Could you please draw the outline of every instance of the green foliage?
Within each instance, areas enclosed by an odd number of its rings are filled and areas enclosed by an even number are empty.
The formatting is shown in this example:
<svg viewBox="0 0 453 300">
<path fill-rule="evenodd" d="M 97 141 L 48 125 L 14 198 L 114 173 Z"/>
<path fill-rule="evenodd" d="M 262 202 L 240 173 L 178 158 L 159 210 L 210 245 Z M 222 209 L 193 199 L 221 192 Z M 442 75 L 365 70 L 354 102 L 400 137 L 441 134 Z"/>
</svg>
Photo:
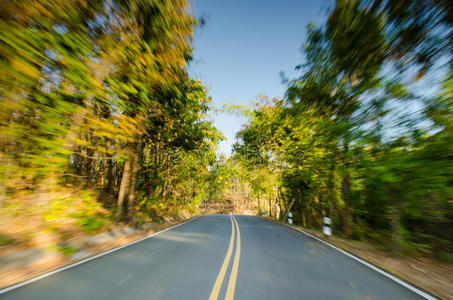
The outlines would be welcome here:
<svg viewBox="0 0 453 300">
<path fill-rule="evenodd" d="M 158 213 L 176 213 L 183 209 L 194 211 L 205 196 L 205 188 L 209 165 L 214 161 L 217 143 L 222 137 L 207 118 L 211 100 L 203 83 L 190 77 L 186 69 L 191 59 L 193 31 L 197 23 L 187 8 L 188 3 L 184 0 L 87 1 L 83 0 L 59 1 L 27 0 L 4 3 L 0 9 L 0 105 L 0 203 L 10 210 L 18 212 L 16 200 L 28 208 L 26 218 L 39 217 L 45 227 L 63 231 L 64 223 L 75 224 L 91 234 L 111 224 L 116 213 L 116 221 L 148 220 Z"/>
<path fill-rule="evenodd" d="M 5 246 L 10 244 L 13 243 L 13 239 L 5 235 L 1 234 L 0 235 L 0 246 Z"/>
<path fill-rule="evenodd" d="M 105 229 L 105 223 L 101 221 L 99 217 L 95 215 L 87 215 L 89 216 L 78 217 L 78 221 L 77 224 L 81 226 L 82 226 L 83 231 L 90 234 L 93 234 L 100 231 L 98 230 L 104 227 Z"/>
<path fill-rule="evenodd" d="M 77 250 L 75 247 L 71 246 L 66 242 L 60 242 L 62 243 L 58 243 L 56 247 L 58 251 L 62 253 L 65 257 L 68 257 L 75 253 Z"/>
<path fill-rule="evenodd" d="M 427 5 L 419 1 L 373 1 L 337 0 L 324 27 L 307 26 L 307 40 L 303 48 L 305 62 L 297 68 L 302 72 L 300 77 L 289 81 L 285 101 L 266 102 L 262 105 L 256 105 L 250 115 L 249 123 L 238 133 L 239 141 L 234 147 L 236 160 L 245 158 L 247 170 L 252 174 L 264 166 L 276 174 L 268 184 L 259 175 L 258 186 L 278 185 L 285 209 L 294 211 L 294 221 L 307 226 L 322 227 L 321 216 L 329 216 L 333 218 L 333 232 L 360 239 L 372 239 L 400 253 L 437 256 L 446 259 L 453 250 L 453 191 L 452 128 L 453 120 L 451 84 L 451 69 L 436 95 L 420 94 L 414 82 L 439 70 L 431 69 L 434 58 L 451 60 L 451 41 L 434 44 L 445 32 L 451 32 L 450 11 L 441 9 L 448 6 L 444 1 L 428 1 Z M 403 116 L 392 113 L 421 99 L 422 113 L 414 116 Z M 413 78 L 414 69 L 419 73 Z"/>
<path fill-rule="evenodd" d="M 111 220 L 111 214 L 108 210 L 103 209 L 101 203 L 97 202 L 89 193 L 83 193 L 80 202 L 80 207 L 70 216 L 76 220 L 76 224 L 82 227 L 82 230 L 90 234 L 93 234 L 98 232 L 112 223 Z"/>
</svg>

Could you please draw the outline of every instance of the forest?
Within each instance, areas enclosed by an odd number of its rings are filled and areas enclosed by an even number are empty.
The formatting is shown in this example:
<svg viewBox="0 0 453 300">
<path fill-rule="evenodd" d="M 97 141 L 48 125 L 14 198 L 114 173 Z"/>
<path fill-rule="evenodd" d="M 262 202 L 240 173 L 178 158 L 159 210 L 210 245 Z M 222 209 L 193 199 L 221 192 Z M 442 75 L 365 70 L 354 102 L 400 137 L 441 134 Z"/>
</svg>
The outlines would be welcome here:
<svg viewBox="0 0 453 300">
<path fill-rule="evenodd" d="M 1 6 L 0 39 L 0 95 L 1 99 L 0 134 L 1 183 L 0 202 L 5 224 L 22 229 L 24 238 L 38 227 L 63 232 L 66 225 L 80 226 L 86 232 L 94 232 L 115 222 L 132 222 L 138 225 L 166 214 L 177 215 L 181 209 L 194 210 L 203 197 L 209 165 L 215 158 L 216 143 L 222 136 L 205 116 L 211 107 L 206 87 L 198 80 L 191 78 L 186 70 L 191 58 L 192 34 L 198 21 L 187 12 L 187 1 L 84 1 L 3 1 Z M 28 228 L 27 222 L 34 221 L 33 228 Z"/>
<path fill-rule="evenodd" d="M 327 13 L 324 24 L 307 24 L 307 39 L 301 47 L 301 61 L 293 63 L 299 73 L 297 78 L 281 77 L 287 93 L 283 97 L 271 99 L 262 94 L 248 106 L 231 105 L 223 110 L 245 116 L 248 121 L 238 133 L 230 157 L 216 152 L 223 135 L 213 124 L 212 115 L 218 108 L 213 107 L 207 84 L 189 75 L 188 68 L 193 59 L 194 32 L 206 21 L 193 15 L 187 0 L 23 0 L 1 1 L 0 16 L 0 245 L 27 239 L 38 230 L 50 230 L 63 236 L 70 225 L 91 234 L 118 222 L 137 226 L 166 217 L 211 212 L 225 213 L 229 212 L 258 214 L 265 209 L 267 217 L 284 221 L 289 211 L 293 212 L 294 222 L 308 228 L 321 228 L 323 216 L 331 217 L 333 234 L 381 244 L 398 253 L 429 256 L 453 262 L 453 5 L 448 0 L 337 0 Z"/>
</svg>

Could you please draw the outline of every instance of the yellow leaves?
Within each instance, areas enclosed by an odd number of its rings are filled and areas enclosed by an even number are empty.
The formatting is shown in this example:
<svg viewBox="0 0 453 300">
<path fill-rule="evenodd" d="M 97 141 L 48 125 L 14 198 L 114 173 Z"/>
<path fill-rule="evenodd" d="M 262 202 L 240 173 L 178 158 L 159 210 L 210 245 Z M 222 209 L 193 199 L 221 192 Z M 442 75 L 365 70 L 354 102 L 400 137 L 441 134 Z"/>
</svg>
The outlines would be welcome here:
<svg viewBox="0 0 453 300">
<path fill-rule="evenodd" d="M 82 146 L 86 146 L 89 145 L 89 142 L 85 140 L 79 139 L 81 138 L 76 138 L 74 141 L 76 145 Z"/>
<path fill-rule="evenodd" d="M 33 7 L 40 15 L 45 16 L 51 16 L 52 14 L 49 10 L 38 1 L 34 1 L 33 5 L 32 5 Z"/>
<path fill-rule="evenodd" d="M 84 0 L 78 0 L 78 1 L 85 9 L 89 8 L 89 5 L 88 1 Z"/>
<path fill-rule="evenodd" d="M 33 79 L 37 79 L 40 75 L 40 71 L 34 66 L 21 58 L 17 58 L 13 60 L 11 64 L 14 69 L 18 72 L 24 75 Z"/>
<path fill-rule="evenodd" d="M 100 153 L 108 153 L 107 148 L 103 146 L 98 146 L 97 149 Z"/>
<path fill-rule="evenodd" d="M 351 75 L 351 86 L 354 87 L 356 86 L 359 80 L 357 74 L 358 73 L 355 73 Z"/>
<path fill-rule="evenodd" d="M 134 118 L 124 115 L 119 115 L 111 119 L 107 119 L 99 118 L 94 116 L 90 116 L 86 117 L 88 128 L 96 137 L 111 139 L 116 139 L 122 141 L 127 141 L 134 142 L 134 137 L 144 133 L 144 118 L 142 115 L 138 115 Z"/>
<path fill-rule="evenodd" d="M 116 119 L 118 128 L 125 133 L 125 137 L 126 135 L 130 141 L 133 141 L 135 136 L 138 136 L 144 133 L 145 129 L 145 119 L 143 115 L 139 114 L 134 117 L 134 118 L 126 116 L 127 115 L 121 115 Z"/>
<path fill-rule="evenodd" d="M 138 58 L 139 62 L 140 62 L 144 65 L 146 66 L 147 64 L 146 60 L 141 56 Z"/>
</svg>

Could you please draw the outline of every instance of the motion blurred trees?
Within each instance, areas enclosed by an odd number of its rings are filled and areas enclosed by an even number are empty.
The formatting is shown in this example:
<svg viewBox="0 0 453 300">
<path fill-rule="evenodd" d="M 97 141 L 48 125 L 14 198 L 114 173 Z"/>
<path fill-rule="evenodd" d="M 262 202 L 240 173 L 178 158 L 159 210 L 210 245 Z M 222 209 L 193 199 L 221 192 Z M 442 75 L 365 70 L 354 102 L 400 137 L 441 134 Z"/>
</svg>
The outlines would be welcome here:
<svg viewBox="0 0 453 300">
<path fill-rule="evenodd" d="M 330 12 L 325 25 L 318 27 L 311 24 L 307 27 L 308 36 L 303 48 L 305 62 L 297 68 L 301 71 L 301 77 L 287 81 L 288 87 L 285 102 L 268 103 L 265 114 L 262 107 L 255 108 L 247 125 L 239 134 L 240 141 L 235 150 L 238 155 L 246 149 L 253 149 L 256 157 L 275 157 L 274 162 L 278 161 L 278 175 L 273 184 L 279 184 L 285 210 L 292 209 L 295 213 L 295 221 L 307 226 L 321 227 L 322 216 L 331 216 L 334 221 L 334 232 L 361 239 L 372 239 L 401 252 L 435 255 L 448 260 L 453 259 L 453 145 L 451 126 L 453 119 L 451 84 L 452 69 L 451 58 L 451 5 L 446 1 L 370 1 L 338 0 Z M 262 163 L 249 160 L 255 168 Z"/>
<path fill-rule="evenodd" d="M 0 204 L 5 216 L 33 216 L 48 225 L 63 223 L 60 218 L 67 217 L 88 230 L 93 230 L 112 220 L 141 222 L 183 210 L 194 210 L 200 203 L 225 202 L 228 209 L 267 209 L 269 216 L 283 218 L 288 210 L 295 211 L 294 220 L 306 226 L 321 226 L 321 216 L 332 216 L 334 232 L 362 239 L 373 239 L 400 251 L 434 255 L 451 260 L 453 251 L 453 134 L 452 5 L 446 0 L 420 1 L 337 0 L 323 26 L 309 25 L 303 51 L 305 60 L 298 67 L 301 76 L 287 81 L 285 100 L 261 98 L 248 113 L 250 121 L 239 133 L 231 158 L 216 158 L 215 148 L 222 136 L 207 119 L 210 103 L 206 88 L 187 74 L 187 66 L 191 59 L 192 34 L 197 22 L 190 14 L 185 0 L 122 0 L 64 0 L 2 1 L 0 8 Z"/>
<path fill-rule="evenodd" d="M 58 191 L 82 189 L 92 191 L 116 217 L 117 221 L 134 219 L 139 222 L 151 215 L 162 213 L 177 213 L 180 209 L 194 209 L 205 193 L 208 167 L 215 158 L 216 143 L 222 137 L 206 118 L 210 100 L 202 83 L 189 77 L 186 68 L 191 59 L 191 40 L 196 21 L 190 14 L 185 0 L 83 1 L 52 1 L 31 0 L 27 1 L 3 1 L 0 10 L 0 112 L 1 204 L 6 208 L 23 195 L 31 195 L 19 205 L 32 211 L 42 204 L 39 199 L 51 206 L 52 198 L 49 194 Z M 65 207 L 73 205 L 69 200 Z"/>
</svg>

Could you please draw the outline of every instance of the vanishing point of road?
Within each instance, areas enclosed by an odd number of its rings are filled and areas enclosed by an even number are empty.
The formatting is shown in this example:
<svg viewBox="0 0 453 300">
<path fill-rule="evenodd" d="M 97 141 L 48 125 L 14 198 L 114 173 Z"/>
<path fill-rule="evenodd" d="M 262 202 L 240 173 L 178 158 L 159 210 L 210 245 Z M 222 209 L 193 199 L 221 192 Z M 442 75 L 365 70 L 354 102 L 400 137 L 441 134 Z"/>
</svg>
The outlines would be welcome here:
<svg viewBox="0 0 453 300">
<path fill-rule="evenodd" d="M 67 269 L 37 281 L 11 290 L 0 295 L 0 299 L 32 299 L 37 300 L 70 299 L 141 299 L 193 299 L 197 300 L 234 299 L 256 299 L 260 300 L 273 299 L 362 299 L 366 300 L 391 299 L 425 299 L 412 291 L 370 268 L 320 242 L 286 227 L 266 219 L 249 216 L 215 215 L 207 215 L 198 218 L 139 242 L 92 260 Z"/>
</svg>

